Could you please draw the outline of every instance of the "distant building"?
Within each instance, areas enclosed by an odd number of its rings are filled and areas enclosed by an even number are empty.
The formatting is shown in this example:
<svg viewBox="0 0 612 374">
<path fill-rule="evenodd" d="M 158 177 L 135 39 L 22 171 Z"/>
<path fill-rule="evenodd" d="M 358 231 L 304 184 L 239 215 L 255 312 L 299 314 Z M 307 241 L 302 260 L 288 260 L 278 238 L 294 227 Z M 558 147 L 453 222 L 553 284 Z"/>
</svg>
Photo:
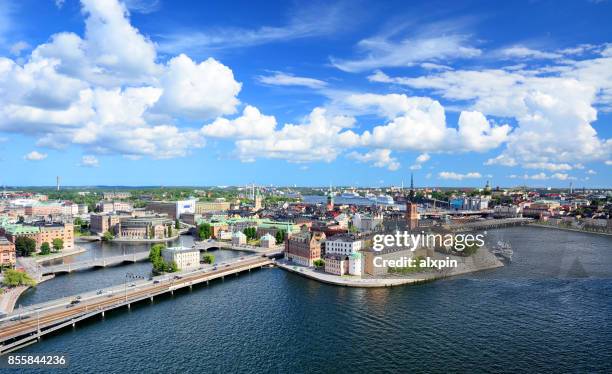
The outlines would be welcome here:
<svg viewBox="0 0 612 374">
<path fill-rule="evenodd" d="M 62 204 L 55 202 L 53 203 L 37 202 L 30 205 L 25 206 L 25 215 L 30 216 L 35 216 L 40 217 L 47 216 L 62 215 L 64 212 L 64 208 Z"/>
<path fill-rule="evenodd" d="M 230 209 L 232 203 L 223 201 L 217 201 L 213 202 L 196 202 L 195 209 L 195 214 L 203 214 L 213 212 L 224 212 Z"/>
<path fill-rule="evenodd" d="M 383 223 L 383 215 L 380 213 L 365 214 L 359 213 L 355 213 L 352 218 L 353 227 L 355 227 L 358 231 L 363 232 L 368 232 L 373 231 L 379 228 Z"/>
<path fill-rule="evenodd" d="M 260 246 L 264 248 L 272 248 L 276 246 L 276 238 L 270 234 L 268 234 L 270 233 L 266 234 L 260 238 Z"/>
<path fill-rule="evenodd" d="M 293 235 L 288 238 L 285 244 L 285 256 L 288 260 L 304 266 L 313 266 L 313 261 L 321 258 L 321 246 L 322 242 L 325 238 L 325 234 L 319 232 L 313 233 L 303 229 L 301 232 Z"/>
<path fill-rule="evenodd" d="M 160 201 L 152 202 L 148 203 L 146 208 L 157 213 L 166 214 L 173 220 L 181 217 L 182 213 L 196 213 L 196 199 L 191 199 L 189 200 L 185 200 L 166 202 Z"/>
<path fill-rule="evenodd" d="M 170 247 L 162 250 L 162 256 L 165 262 L 170 263 L 175 262 L 177 266 L 180 270 L 185 271 L 191 270 L 199 268 L 200 264 L 200 251 L 194 248 L 180 247 Z"/>
<path fill-rule="evenodd" d="M 16 252 L 14 243 L 10 242 L 6 237 L 0 237 L 0 265 L 3 267 L 14 267 L 16 263 Z"/>
<path fill-rule="evenodd" d="M 97 210 L 102 213 L 107 213 L 121 211 L 125 212 L 129 212 L 133 210 L 133 206 L 130 202 L 104 201 L 100 201 L 97 205 Z"/>
<path fill-rule="evenodd" d="M 247 243 L 247 239 L 246 235 L 242 232 L 241 231 L 237 231 L 232 234 L 232 238 L 231 241 L 232 245 L 244 245 Z"/>
<path fill-rule="evenodd" d="M 128 192 L 103 192 L 103 197 L 105 200 L 122 199 L 127 199 L 131 197 L 131 194 Z"/>
<path fill-rule="evenodd" d="M 511 205 L 509 206 L 499 205 L 494 207 L 494 217 L 497 218 L 515 218 L 522 217 L 522 211 L 520 207 L 518 206 Z"/>
</svg>

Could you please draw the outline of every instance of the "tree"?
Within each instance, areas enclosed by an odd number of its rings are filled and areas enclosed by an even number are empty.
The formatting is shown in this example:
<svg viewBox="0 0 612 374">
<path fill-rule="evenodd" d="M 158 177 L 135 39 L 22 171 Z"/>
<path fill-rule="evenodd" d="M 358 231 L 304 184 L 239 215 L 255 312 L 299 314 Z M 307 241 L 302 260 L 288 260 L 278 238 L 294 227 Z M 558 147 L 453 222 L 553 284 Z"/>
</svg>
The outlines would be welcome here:
<svg viewBox="0 0 612 374">
<path fill-rule="evenodd" d="M 36 286 L 36 281 L 30 277 L 27 273 L 15 270 L 6 270 L 4 273 L 3 283 L 5 286 L 12 287 L 23 285 L 28 286 Z"/>
<path fill-rule="evenodd" d="M 46 255 L 50 253 L 51 251 L 51 250 L 50 246 L 48 242 L 45 242 L 41 244 L 40 250 L 40 254 L 42 255 Z"/>
<path fill-rule="evenodd" d="M 318 268 L 324 267 L 325 265 L 325 261 L 322 259 L 317 259 L 313 261 L 314 266 Z"/>
<path fill-rule="evenodd" d="M 286 237 L 286 232 L 283 230 L 278 230 L 276 233 L 275 237 L 276 241 L 276 244 L 280 244 L 284 242 Z"/>
<path fill-rule="evenodd" d="M 16 238 L 15 245 L 16 251 L 18 255 L 23 256 L 29 256 L 36 251 L 36 241 L 28 237 L 22 236 Z"/>
<path fill-rule="evenodd" d="M 64 247 L 64 243 L 62 239 L 60 238 L 55 238 L 54 240 L 53 238 L 52 244 L 54 251 L 57 252 L 61 251 Z"/>
<path fill-rule="evenodd" d="M 249 240 L 255 239 L 257 238 L 257 234 L 256 229 L 255 227 L 248 227 L 244 229 L 243 232 Z"/>
<path fill-rule="evenodd" d="M 169 226 L 167 226 L 167 237 L 172 237 L 172 228 L 169 224 Z"/>
<path fill-rule="evenodd" d="M 114 238 L 113 234 L 109 231 L 105 231 L 101 239 L 103 241 L 110 241 L 114 239 Z"/>
<path fill-rule="evenodd" d="M 198 236 L 200 240 L 204 240 L 210 238 L 212 234 L 211 225 L 207 223 L 203 223 L 198 226 Z"/>
<path fill-rule="evenodd" d="M 215 256 L 207 253 L 202 256 L 202 262 L 208 264 L 213 264 L 215 260 Z"/>
<path fill-rule="evenodd" d="M 179 270 L 178 266 L 175 261 L 172 261 L 169 265 L 168 263 L 167 269 L 166 271 L 171 273 L 176 272 Z"/>
<path fill-rule="evenodd" d="M 180 229 L 180 224 L 179 219 L 176 219 L 175 222 L 175 229 L 178 230 Z"/>
</svg>

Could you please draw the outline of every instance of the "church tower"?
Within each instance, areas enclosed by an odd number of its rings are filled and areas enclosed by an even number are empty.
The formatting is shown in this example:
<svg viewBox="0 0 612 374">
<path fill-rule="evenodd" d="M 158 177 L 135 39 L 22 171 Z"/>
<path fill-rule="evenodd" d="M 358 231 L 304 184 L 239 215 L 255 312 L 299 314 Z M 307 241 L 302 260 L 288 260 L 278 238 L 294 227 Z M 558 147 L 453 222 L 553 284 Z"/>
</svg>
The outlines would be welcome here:
<svg viewBox="0 0 612 374">
<path fill-rule="evenodd" d="M 333 211 L 334 207 L 333 191 L 332 190 L 331 184 L 330 183 L 329 193 L 328 191 L 327 200 L 327 206 L 326 204 L 327 211 Z"/>
<path fill-rule="evenodd" d="M 417 209 L 417 205 L 415 199 L 415 194 L 414 185 L 413 174 L 411 174 L 411 184 L 409 194 L 406 200 L 406 229 L 410 231 L 415 231 L 418 227 L 418 218 L 419 220 Z"/>
</svg>

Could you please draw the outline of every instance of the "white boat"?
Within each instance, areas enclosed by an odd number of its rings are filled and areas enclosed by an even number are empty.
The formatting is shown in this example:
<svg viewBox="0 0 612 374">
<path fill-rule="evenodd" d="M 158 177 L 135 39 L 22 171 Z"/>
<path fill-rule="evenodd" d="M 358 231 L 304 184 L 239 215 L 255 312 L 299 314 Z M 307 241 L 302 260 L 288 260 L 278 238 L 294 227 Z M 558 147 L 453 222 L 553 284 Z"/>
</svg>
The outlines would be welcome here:
<svg viewBox="0 0 612 374">
<path fill-rule="evenodd" d="M 491 253 L 492 253 L 501 260 L 504 260 L 510 262 L 512 261 L 513 251 L 509 243 L 501 241 L 498 241 L 496 245 L 492 248 Z"/>
</svg>

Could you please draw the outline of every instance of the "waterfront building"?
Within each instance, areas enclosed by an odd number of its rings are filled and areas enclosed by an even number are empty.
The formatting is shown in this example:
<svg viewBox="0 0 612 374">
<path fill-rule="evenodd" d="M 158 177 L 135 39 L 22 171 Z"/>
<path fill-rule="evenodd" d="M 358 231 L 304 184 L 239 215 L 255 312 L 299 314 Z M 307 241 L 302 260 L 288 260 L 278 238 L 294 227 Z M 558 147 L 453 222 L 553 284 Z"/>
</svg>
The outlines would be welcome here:
<svg viewBox="0 0 612 374">
<path fill-rule="evenodd" d="M 194 248 L 180 247 L 171 247 L 162 250 L 162 256 L 165 262 L 170 263 L 175 262 L 178 268 L 183 271 L 193 270 L 199 268 L 200 264 L 200 251 Z"/>
<path fill-rule="evenodd" d="M 350 274 L 351 275 L 361 275 L 361 257 L 360 252 L 362 248 L 362 240 L 354 234 L 339 234 L 325 240 L 325 271 L 333 274 L 340 275 Z"/>
<path fill-rule="evenodd" d="M 311 232 L 305 229 L 300 232 L 289 237 L 288 238 L 285 243 L 285 257 L 290 261 L 306 266 L 313 266 L 313 261 L 321 258 L 321 246 L 324 239 L 325 241 L 325 234 L 321 232 Z"/>
<path fill-rule="evenodd" d="M 36 251 L 40 252 L 40 246 L 45 242 L 51 245 L 54 239 L 61 239 L 63 242 L 63 250 L 74 250 L 74 225 L 71 223 L 47 223 L 42 221 L 31 224 L 14 224 L 10 223 L 5 219 L 0 220 L 0 235 L 4 235 L 13 245 L 18 237 L 27 237 L 33 239 L 36 243 Z"/>
<path fill-rule="evenodd" d="M 143 217 L 121 217 L 116 230 L 119 238 L 126 239 L 142 240 L 143 239 L 162 239 L 170 237 L 173 235 L 173 230 L 174 222 L 166 216 L 145 216 Z"/>
<path fill-rule="evenodd" d="M 90 232 L 101 235 L 108 231 L 115 235 L 116 233 L 116 227 L 119 223 L 121 216 L 116 214 L 90 214 Z"/>
<path fill-rule="evenodd" d="M 232 245 L 244 245 L 247 243 L 247 239 L 246 235 L 242 232 L 241 231 L 237 231 L 232 234 L 232 238 L 231 241 Z"/>
<path fill-rule="evenodd" d="M 10 267 L 14 267 L 16 263 L 16 252 L 14 243 L 10 242 L 6 237 L 0 237 L 0 264 L 3 268 Z"/>
<path fill-rule="evenodd" d="M 515 218 L 522 217 L 522 211 L 521 207 L 512 205 L 508 206 L 500 205 L 498 205 L 494 207 L 494 217 L 497 218 Z"/>
<path fill-rule="evenodd" d="M 272 248 L 276 246 L 276 238 L 270 234 L 268 234 L 270 233 L 266 234 L 260 238 L 260 246 L 264 248 Z"/>
</svg>

